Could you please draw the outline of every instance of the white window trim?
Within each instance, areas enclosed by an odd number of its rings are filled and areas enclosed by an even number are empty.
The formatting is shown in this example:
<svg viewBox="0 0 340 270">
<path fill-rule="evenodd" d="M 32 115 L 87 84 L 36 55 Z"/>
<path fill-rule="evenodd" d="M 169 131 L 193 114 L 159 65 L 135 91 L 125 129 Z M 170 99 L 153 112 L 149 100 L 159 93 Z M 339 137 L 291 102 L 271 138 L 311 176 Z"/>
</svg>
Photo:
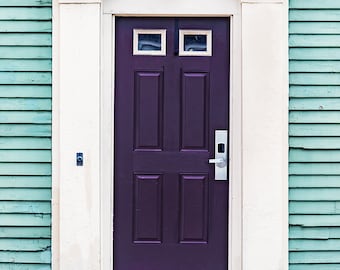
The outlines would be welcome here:
<svg viewBox="0 0 340 270">
<path fill-rule="evenodd" d="M 179 32 L 179 56 L 212 56 L 212 30 L 194 30 L 184 29 L 180 29 Z M 207 41 L 207 50 L 205 51 L 185 51 L 184 48 L 184 36 L 186 35 L 206 35 Z"/>
<path fill-rule="evenodd" d="M 197 0 L 165 1 L 155 6 L 152 0 L 133 1 L 129 0 L 95 0 L 53 0 L 53 92 L 52 155 L 52 264 L 53 270 L 65 270 L 77 268 L 87 270 L 108 270 L 113 268 L 112 236 L 113 190 L 113 112 L 114 104 L 112 91 L 114 84 L 114 16 L 184 16 L 231 17 L 230 130 L 230 159 L 229 260 L 229 270 L 276 269 L 288 270 L 288 152 L 288 57 L 287 53 L 288 43 L 288 5 L 286 0 L 233 0 L 229 1 L 221 0 L 203 1 L 198 4 Z M 84 223 L 80 211 L 74 211 L 72 229 L 65 226 L 71 222 L 65 218 L 73 209 L 73 202 L 80 198 L 86 198 L 82 212 L 87 212 L 90 222 Z M 74 166 L 74 152 L 88 146 L 86 165 L 80 170 Z M 86 135 L 86 140 L 71 140 L 80 130 L 93 131 L 92 122 L 100 121 L 101 130 L 99 135 L 95 132 Z M 91 14 L 93 25 L 79 25 L 77 21 L 82 10 L 87 5 Z M 79 100 L 93 110 L 74 115 L 70 104 Z M 96 55 L 101 56 L 101 64 L 96 61 L 84 65 L 82 61 L 77 62 L 74 58 L 79 59 L 79 53 L 85 59 L 90 55 L 96 59 Z M 85 79 L 100 88 L 84 87 L 81 92 L 75 90 L 74 85 Z M 72 40 L 74 32 L 85 27 L 91 28 L 91 36 L 84 31 L 82 35 L 83 40 Z M 256 102 L 270 92 L 275 93 L 274 99 L 264 104 Z M 70 13 L 65 15 L 65 6 L 69 5 L 76 16 L 72 25 Z M 272 114 L 275 125 L 257 120 Z M 65 54 L 65 45 L 75 47 L 75 55 Z M 100 79 L 96 76 L 87 76 L 90 66 L 100 75 Z M 69 64 L 78 72 L 61 73 Z M 271 192 L 263 192 L 265 187 L 275 180 L 275 186 L 270 184 Z M 260 31 L 266 32 L 265 39 L 261 39 L 256 35 Z M 77 183 L 87 183 L 83 187 L 75 192 Z M 96 146 L 100 139 L 100 155 L 98 159 Z M 94 95 L 100 94 L 100 102 L 90 98 Z M 257 148 L 260 144 L 266 146 L 259 152 Z M 268 22 L 268 9 L 273 12 Z M 76 46 L 86 46 L 79 51 L 76 50 Z M 89 115 L 91 121 L 81 121 Z M 101 35 L 100 46 L 95 45 Z M 73 237 L 64 237 L 73 233 L 78 234 Z M 65 18 L 71 21 L 61 24 Z M 259 56 L 263 65 L 259 68 Z M 275 162 L 268 165 L 262 161 Z M 70 177 L 62 176 L 66 171 Z M 253 93 L 257 93 L 257 98 L 253 98 Z M 282 133 L 277 139 L 278 130 Z M 71 120 L 78 124 L 71 125 Z M 276 203 L 269 203 L 271 199 Z M 261 187 L 262 193 L 258 196 Z"/>
<path fill-rule="evenodd" d="M 133 29 L 133 55 L 142 55 L 165 56 L 166 54 L 166 30 L 164 29 Z M 161 50 L 158 51 L 154 50 L 149 50 L 145 51 L 141 50 L 138 49 L 138 41 L 139 43 L 138 35 L 141 34 L 160 34 L 161 36 Z"/>
</svg>

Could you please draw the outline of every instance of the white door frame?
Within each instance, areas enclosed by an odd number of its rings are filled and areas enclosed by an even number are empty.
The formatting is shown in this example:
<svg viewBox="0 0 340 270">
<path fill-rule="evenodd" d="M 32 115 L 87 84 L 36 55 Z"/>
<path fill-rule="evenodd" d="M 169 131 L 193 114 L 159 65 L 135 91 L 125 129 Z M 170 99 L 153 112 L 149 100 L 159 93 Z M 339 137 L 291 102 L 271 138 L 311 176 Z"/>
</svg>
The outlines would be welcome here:
<svg viewBox="0 0 340 270">
<path fill-rule="evenodd" d="M 241 89 L 240 74 L 240 32 L 237 28 L 240 24 L 236 21 L 241 19 L 235 10 L 232 15 L 226 13 L 223 17 L 230 17 L 231 21 L 230 33 L 231 37 L 230 42 L 231 54 L 230 69 L 230 132 L 230 148 L 229 183 L 230 187 L 229 191 L 229 226 L 233 231 L 229 229 L 228 236 L 228 247 L 229 254 L 225 255 L 229 257 L 229 269 L 236 269 L 234 266 L 241 254 L 241 220 L 240 216 L 241 206 L 241 171 L 236 168 L 240 168 L 241 158 L 239 149 L 241 145 L 241 94 Z M 114 119 L 113 108 L 114 110 L 114 64 L 115 55 L 114 51 L 115 37 L 115 16 L 132 16 L 129 14 L 109 14 L 103 16 L 104 37 L 103 40 L 103 70 L 104 72 L 102 92 L 102 111 L 101 115 L 102 123 L 102 171 L 107 175 L 103 175 L 102 179 L 114 179 L 112 166 L 113 162 L 114 145 L 112 144 L 114 131 L 113 127 Z M 105 258 L 112 254 L 112 235 L 110 233 L 113 226 L 108 217 L 112 216 L 113 205 L 108 208 L 107 203 L 114 197 L 113 184 L 111 181 L 102 181 L 102 209 L 106 209 L 106 213 L 102 213 L 102 233 L 103 231 L 102 239 L 106 242 L 103 251 L 106 253 Z M 152 13 L 144 13 L 137 16 L 154 17 L 160 17 L 165 15 Z M 206 16 L 217 16 L 222 17 L 223 13 L 217 14 L 200 14 Z M 189 16 L 181 14 L 169 14 L 166 16 Z M 108 190 L 113 191 L 110 195 Z M 196 16 L 191 13 L 190 16 Z M 112 151 L 110 154 L 108 148 Z"/>
<path fill-rule="evenodd" d="M 53 138 L 52 258 L 54 270 L 82 269 L 89 270 L 110 270 L 113 264 L 112 236 L 113 192 L 113 131 L 114 47 L 114 16 L 192 16 L 231 17 L 230 138 L 229 270 L 276 269 L 285 270 L 288 266 L 288 198 L 287 194 L 288 188 L 288 70 L 287 41 L 288 25 L 286 0 L 212 0 L 208 1 L 198 0 L 178 0 L 157 2 L 150 0 L 102 0 L 53 0 Z M 75 167 L 75 152 L 84 152 L 84 167 Z"/>
</svg>

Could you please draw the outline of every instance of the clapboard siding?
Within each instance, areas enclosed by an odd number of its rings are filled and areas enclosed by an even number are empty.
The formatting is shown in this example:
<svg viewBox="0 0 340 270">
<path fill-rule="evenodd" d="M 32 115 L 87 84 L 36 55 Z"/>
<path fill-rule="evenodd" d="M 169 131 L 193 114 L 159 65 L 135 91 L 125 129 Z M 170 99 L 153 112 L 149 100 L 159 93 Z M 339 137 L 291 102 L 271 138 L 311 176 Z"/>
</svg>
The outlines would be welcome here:
<svg viewBox="0 0 340 270">
<path fill-rule="evenodd" d="M 291 73 L 289 83 L 290 81 L 290 85 L 306 85 L 304 86 L 313 85 L 339 85 L 340 83 L 340 79 L 337 73 Z M 340 39 L 339 41 L 338 45 L 339 43 L 340 45 Z"/>
<path fill-rule="evenodd" d="M 339 137 L 340 135 L 340 123 L 332 124 L 315 124 L 311 123 L 305 124 L 292 124 L 292 122 L 289 126 L 289 133 L 291 137 L 296 136 L 325 136 L 329 137 L 332 136 Z M 1 130 L 1 125 L 0 128 Z"/>
<path fill-rule="evenodd" d="M 51 7 L 52 3 L 52 0 L 10 0 L 12 1 L 4 0 L 0 0 L 0 6 L 3 7 L 45 7 L 43 6 Z"/>
<path fill-rule="evenodd" d="M 299 1 L 303 2 L 300 4 L 300 8 L 291 8 L 290 10 L 290 14 L 289 16 L 290 22 L 300 21 L 307 22 L 337 22 L 339 19 L 340 14 L 340 10 L 335 8 L 333 9 L 326 9 L 326 8 L 325 4 L 320 4 L 320 6 L 324 6 L 324 9 L 304 9 L 303 5 L 306 0 Z M 295 1 L 298 2 L 299 0 Z"/>
<path fill-rule="evenodd" d="M 304 60 L 306 61 L 300 60 L 292 60 L 290 61 L 290 65 L 289 67 L 291 72 L 295 72 L 308 73 L 308 72 L 313 73 L 317 72 L 321 73 L 325 73 L 340 72 L 340 61 L 326 61 L 320 60 L 322 61 L 316 60 Z M 3 68 L 0 61 L 0 69 Z M 10 63 L 4 63 L 7 64 L 12 64 Z"/>
<path fill-rule="evenodd" d="M 12 176 L 14 175 L 8 176 L 2 176 L 4 175 L 0 176 L 0 187 L 3 188 L 11 188 L 9 187 L 17 188 L 15 187 L 22 188 L 51 188 L 51 176 L 26 176 L 28 175 L 22 176 Z"/>
<path fill-rule="evenodd" d="M 0 59 L 0 71 L 47 71 L 51 71 L 52 64 L 52 60 L 38 59 L 40 60 L 34 59 Z"/>
<path fill-rule="evenodd" d="M 303 163 L 312 162 L 340 162 L 340 152 L 337 150 L 317 150 L 297 149 L 291 148 L 289 154 L 290 162 L 305 162 Z M 1 160 L 1 154 L 2 154 L 0 149 L 0 162 Z M 13 155 L 16 155 L 16 152 L 14 152 Z"/>
<path fill-rule="evenodd" d="M 51 32 L 52 27 L 52 23 L 49 21 L 2 21 L 0 29 L 0 33 L 12 32 L 23 33 L 31 33 L 29 32 L 37 33 L 44 32 L 48 33 Z"/>
<path fill-rule="evenodd" d="M 51 56 L 52 34 L 52 0 L 0 0 L 0 269 L 23 270 L 51 270 L 51 133 L 52 111 L 51 90 L 51 80 L 52 61 Z"/>
<path fill-rule="evenodd" d="M 51 137 L 51 125 L 47 124 L 0 124 L 0 132 L 1 136 L 16 137 L 26 137 L 30 136 L 35 137 Z"/>
<path fill-rule="evenodd" d="M 0 262 L 2 263 L 6 263 L 10 264 L 14 261 L 18 263 L 33 263 L 37 264 L 44 263 L 44 264 L 49 263 L 51 255 L 51 253 L 49 250 L 43 251 L 25 251 L 21 252 L 13 251 L 4 251 L 0 252 Z M 11 269 L 9 268 L 2 268 L 5 269 Z"/>
<path fill-rule="evenodd" d="M 304 176 L 315 175 L 340 175 L 340 167 L 338 163 L 333 163 L 315 162 L 311 163 L 295 162 L 290 162 L 290 166 L 289 171 L 290 175 L 300 175 Z"/>
<path fill-rule="evenodd" d="M 326 197 L 327 201 L 316 201 L 313 197 L 313 201 L 308 201 L 304 199 L 303 197 L 304 201 L 295 201 L 292 197 L 292 201 L 290 204 L 290 213 L 293 214 L 340 214 L 340 206 L 339 202 L 329 201 L 327 200 L 330 199 Z"/>
<path fill-rule="evenodd" d="M 315 205 L 314 202 L 319 202 L 328 201 L 333 202 L 337 200 L 340 196 L 340 188 L 336 188 L 330 187 L 332 188 L 292 188 L 289 193 L 290 198 L 292 202 L 303 201 L 301 202 L 311 201 L 311 205 Z M 315 208 L 314 211 L 317 211 L 317 208 Z M 294 203 L 292 206 L 294 207 Z M 314 214 L 318 214 L 317 212 Z M 337 203 L 336 206 L 338 206 Z M 1 193 L 0 196 L 1 198 Z"/>
<path fill-rule="evenodd" d="M 319 86 L 314 86 L 308 85 L 310 86 L 295 85 L 291 85 L 290 88 L 290 96 L 291 98 L 295 97 L 297 98 L 318 97 L 318 98 L 325 97 L 323 98 L 332 97 L 340 97 L 340 86 L 331 86 L 327 85 Z M 340 55 L 339 58 L 340 60 Z M 1 87 L 0 90 L 1 92 Z"/>
<path fill-rule="evenodd" d="M 290 30 L 290 34 L 340 34 L 340 22 L 292 22 L 289 24 Z"/>
<path fill-rule="evenodd" d="M 18 138 L 10 137 L 0 137 L 0 149 L 22 149 L 26 150 L 27 149 L 51 149 L 51 138 L 47 137 L 48 138 L 36 137 L 16 137 Z"/>
<path fill-rule="evenodd" d="M 302 47 L 306 48 L 311 47 L 327 47 L 325 48 L 338 47 L 340 40 L 340 36 L 336 35 L 322 34 L 308 34 L 304 35 L 292 34 L 290 36 L 289 43 L 290 47 Z M 0 36 L 0 45 L 1 43 L 1 34 Z M 14 43 L 15 41 L 15 37 L 13 37 Z M 340 15 L 340 11 L 338 15 L 339 17 Z"/>
<path fill-rule="evenodd" d="M 51 55 L 51 50 L 52 52 L 51 46 L 0 46 L 0 59 L 50 59 Z"/>
<path fill-rule="evenodd" d="M 33 7 L 29 6 L 23 6 L 9 7 L 1 6 L 1 2 L 0 4 L 0 20 L 4 21 L 13 20 L 15 21 L 18 20 L 43 21 L 41 20 L 47 21 L 51 21 L 51 17 L 52 13 L 51 7 L 47 6 L 48 7 L 36 6 Z M 21 2 L 27 2 L 26 0 L 22 0 Z"/>
<path fill-rule="evenodd" d="M 290 0 L 289 23 L 289 45 L 290 97 L 289 132 L 290 136 L 289 167 L 289 197 L 290 227 L 289 234 L 290 270 L 340 270 L 340 48 L 340 1 L 328 0 Z"/>
<path fill-rule="evenodd" d="M 327 228 L 321 227 L 302 227 L 296 226 L 290 228 L 290 238 L 293 239 L 325 239 L 323 240 L 332 239 L 336 239 L 340 238 L 340 228 L 338 227 L 331 227 Z"/>
<path fill-rule="evenodd" d="M 320 264 L 291 264 L 290 270 L 325 270 L 339 270 L 339 264 L 324 264 L 323 263 L 322 268 L 320 268 Z"/>
<path fill-rule="evenodd" d="M 291 175 L 289 179 L 289 183 L 291 188 L 320 188 L 324 187 L 325 188 L 329 187 L 340 188 L 340 177 L 336 175 L 326 175 L 328 176 L 320 175 Z"/>
<path fill-rule="evenodd" d="M 46 112 L 26 111 L 9 111 L 11 112 L 5 111 L 6 112 L 0 111 L 0 122 L 7 123 L 35 123 L 44 124 L 51 123 L 51 114 L 50 112 Z"/>
<path fill-rule="evenodd" d="M 312 97 L 304 98 L 295 98 L 291 97 L 290 100 L 290 105 L 289 107 L 291 111 L 299 111 L 303 110 L 312 111 L 321 111 L 336 110 L 336 111 L 340 109 L 340 98 L 310 98 Z M 309 79 L 307 75 L 304 79 L 304 80 Z"/>
<path fill-rule="evenodd" d="M 51 231 L 49 227 L 37 227 L 39 226 L 31 227 L 28 226 L 24 227 L 8 227 L 2 226 L 0 229 L 0 237 L 3 239 L 9 238 L 12 239 L 23 239 L 21 238 L 28 239 L 49 239 L 50 241 L 51 235 Z"/>
<path fill-rule="evenodd" d="M 329 0 L 290 0 L 289 3 L 289 8 L 290 6 L 291 10 L 296 9 L 325 9 L 329 10 L 336 9 L 340 9 L 340 3 L 339 1 Z"/>
<path fill-rule="evenodd" d="M 49 150 L 0 150 L 0 162 L 51 162 L 51 151 Z"/>
<path fill-rule="evenodd" d="M 51 98 L 51 86 L 49 85 L 0 85 L 0 97 L 3 98 Z"/>
<path fill-rule="evenodd" d="M 51 243 L 50 239 L 0 239 L 0 251 L 15 251 L 19 248 L 24 251 L 38 251 L 46 249 L 48 249 L 51 244 Z"/>
<path fill-rule="evenodd" d="M 296 112 L 290 112 L 290 123 L 335 123 L 333 124 L 338 123 L 340 116 L 340 112 L 338 111 L 318 111 L 314 112 L 310 111 L 298 111 Z M 0 116 L 1 118 L 1 114 L 0 112 Z"/>
<path fill-rule="evenodd" d="M 290 47 L 290 59 L 293 60 L 335 60 L 339 59 L 340 53 L 340 48 L 298 48 Z"/>
<path fill-rule="evenodd" d="M 4 201 L 3 199 L 0 203 L 0 212 L 3 213 L 32 213 L 30 214 L 39 213 L 50 214 L 51 212 L 51 207 L 49 202 L 40 201 L 27 201 L 29 200 L 21 201 Z M 45 194 L 48 196 L 51 194 Z"/>
<path fill-rule="evenodd" d="M 1 33 L 0 31 L 0 46 L 49 46 L 51 43 L 51 35 L 48 33 Z"/>
<path fill-rule="evenodd" d="M 14 263 L 9 266 L 11 266 L 10 270 L 50 270 L 50 264 L 15 264 Z M 1 267 L 7 267 L 8 265 L 9 264 L 1 263 L 0 263 L 0 269 L 6 269 Z"/>
</svg>

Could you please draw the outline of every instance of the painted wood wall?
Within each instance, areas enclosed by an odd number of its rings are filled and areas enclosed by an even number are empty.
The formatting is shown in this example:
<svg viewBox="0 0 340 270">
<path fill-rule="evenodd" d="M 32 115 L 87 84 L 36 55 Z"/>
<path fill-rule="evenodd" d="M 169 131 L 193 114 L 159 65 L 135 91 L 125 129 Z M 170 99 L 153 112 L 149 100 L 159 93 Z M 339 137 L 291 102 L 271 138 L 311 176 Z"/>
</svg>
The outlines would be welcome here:
<svg viewBox="0 0 340 270">
<path fill-rule="evenodd" d="M 340 270 L 340 1 L 332 0 L 290 0 L 289 22 L 290 87 L 290 194 L 290 270 Z"/>
<path fill-rule="evenodd" d="M 51 227 L 51 111 L 51 0 L 0 0 L 0 269 L 23 270 L 41 270 L 50 269 L 51 254 Z"/>
</svg>

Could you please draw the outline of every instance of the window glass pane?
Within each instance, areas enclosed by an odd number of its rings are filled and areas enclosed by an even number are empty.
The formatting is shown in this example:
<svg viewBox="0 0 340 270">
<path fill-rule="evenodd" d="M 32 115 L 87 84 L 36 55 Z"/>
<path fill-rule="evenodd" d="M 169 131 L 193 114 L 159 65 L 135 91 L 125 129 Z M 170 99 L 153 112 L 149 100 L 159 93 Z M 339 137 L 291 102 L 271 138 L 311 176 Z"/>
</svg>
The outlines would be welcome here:
<svg viewBox="0 0 340 270">
<path fill-rule="evenodd" d="M 198 35 L 185 34 L 184 37 L 184 51 L 207 51 L 207 35 L 198 34 Z"/>
<path fill-rule="evenodd" d="M 161 51 L 161 34 L 138 34 L 138 50 L 141 51 Z"/>
</svg>

